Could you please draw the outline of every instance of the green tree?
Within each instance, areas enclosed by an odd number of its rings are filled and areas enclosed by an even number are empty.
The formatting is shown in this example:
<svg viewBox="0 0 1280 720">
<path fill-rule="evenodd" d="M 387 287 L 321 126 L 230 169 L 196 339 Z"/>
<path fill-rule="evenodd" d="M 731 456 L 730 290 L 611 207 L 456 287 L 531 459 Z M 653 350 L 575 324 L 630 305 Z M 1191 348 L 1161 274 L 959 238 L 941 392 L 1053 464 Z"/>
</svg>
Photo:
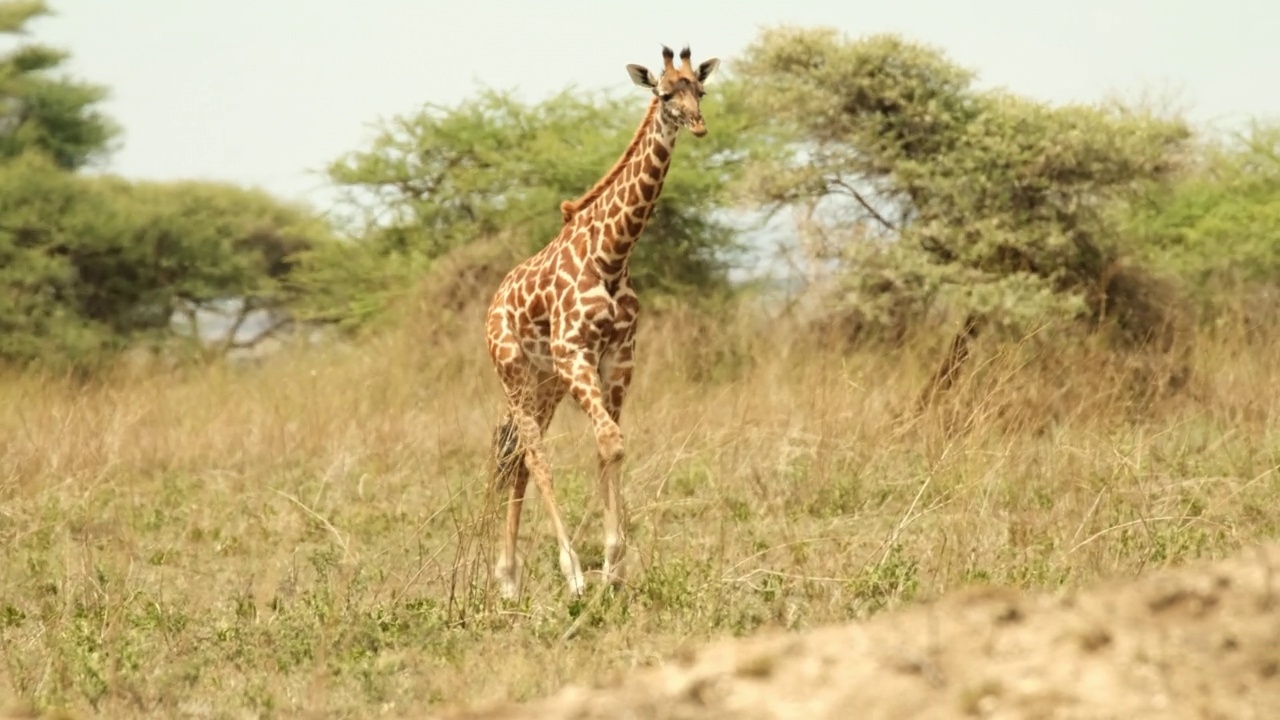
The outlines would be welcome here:
<svg viewBox="0 0 1280 720">
<path fill-rule="evenodd" d="M 118 130 L 97 108 L 106 94 L 105 89 L 53 75 L 68 55 L 38 44 L 24 44 L 0 58 L 0 363 L 52 363 L 84 368 L 140 341 L 172 342 L 176 317 L 191 336 L 208 336 L 197 327 L 197 319 L 230 305 L 230 333 L 213 349 L 222 351 L 247 340 L 235 334 L 254 313 L 267 315 L 267 332 L 288 326 L 302 289 L 291 281 L 297 255 L 331 240 L 331 230 L 304 207 L 284 203 L 263 192 L 210 182 L 130 182 L 113 176 L 85 177 L 73 172 L 105 155 Z M 50 12 L 44 1 L 0 2 L 0 34 L 25 35 L 32 20 Z"/>
<path fill-rule="evenodd" d="M 1050 106 L 1001 91 L 976 89 L 974 73 L 953 63 L 938 50 L 888 34 L 850 40 L 833 30 L 784 27 L 763 31 L 736 67 L 751 88 L 755 112 L 791 129 L 798 139 L 788 163 L 758 162 L 748 185 L 753 196 L 772 207 L 805 207 L 808 229 L 829 240 L 830 257 L 843 272 L 839 288 L 843 311 L 863 328 L 898 333 L 941 307 L 968 318 L 967 333 L 980 323 L 1022 330 L 1028 322 L 1067 317 L 1120 328 L 1122 337 L 1139 344 L 1165 323 L 1163 286 L 1127 260 L 1134 255 L 1111 216 L 1112 207 L 1143 197 L 1172 176 L 1191 136 L 1183 122 L 1121 107 Z"/>
<path fill-rule="evenodd" d="M 108 209 L 86 193 L 77 178 L 55 167 L 46 157 L 28 154 L 15 161 L 0 164 L 0 359 L 10 364 L 55 359 L 73 364 L 89 363 L 107 349 L 113 338 L 109 327 L 80 314 L 75 297 L 80 287 L 72 255 L 80 240 L 111 219 Z"/>
<path fill-rule="evenodd" d="M 34 150 L 47 154 L 62 168 L 71 170 L 79 168 L 104 157 L 118 134 L 118 127 L 97 108 L 107 95 L 105 88 L 53 74 L 69 57 L 66 52 L 38 44 L 24 44 L 0 57 L 0 162 Z M 50 13 L 44 0 L 18 0 L 0 3 L 0 35 L 23 36 L 31 20 Z"/>
<path fill-rule="evenodd" d="M 114 202 L 130 210 L 129 222 L 115 242 L 130 253 L 122 268 L 101 267 L 94 276 L 80 274 L 93 287 L 100 288 L 129 267 L 139 274 L 128 282 L 148 294 L 130 297 L 128 283 L 121 283 L 114 296 L 154 310 L 156 322 L 147 328 L 168 330 L 175 315 L 183 320 L 190 337 L 209 337 L 208 329 L 199 327 L 201 314 L 223 315 L 230 329 L 213 345 L 216 352 L 251 345 L 294 324 L 292 305 L 298 301 L 298 291 L 291 282 L 300 254 L 332 241 L 330 229 L 307 206 L 284 202 L 265 192 L 220 182 L 198 181 L 128 183 L 111 179 L 102 181 L 115 195 Z M 253 314 L 264 315 L 265 328 L 245 339 L 236 336 Z"/>
<path fill-rule="evenodd" d="M 1225 311 L 1246 310 L 1258 320 L 1274 322 L 1277 315 L 1258 312 L 1275 305 L 1273 297 L 1280 288 L 1280 125 L 1254 123 L 1245 132 L 1205 144 L 1196 162 L 1177 184 L 1133 209 L 1127 216 L 1127 232 L 1139 241 L 1145 258 L 1184 279 L 1194 294 L 1203 317 L 1213 320 Z"/>
<path fill-rule="evenodd" d="M 201 311 L 215 310 L 231 301 L 237 307 L 228 322 L 238 327 L 252 311 L 266 312 L 279 327 L 290 322 L 289 306 L 298 296 L 288 282 L 296 253 L 329 240 L 328 229 L 305 208 L 284 204 L 262 192 L 209 182 L 135 183 L 112 177 L 82 177 L 64 171 L 45 156 L 29 154 L 0 166 L 0 360 L 11 364 L 44 363 L 86 367 L 138 342 L 174 340 L 174 318 L 185 318 L 190 329 Z M 237 343 L 229 336 L 214 349 L 225 350 Z"/>
<path fill-rule="evenodd" d="M 330 168 L 330 177 L 344 193 L 337 213 L 354 246 L 330 248 L 324 258 L 316 257 L 311 272 L 323 278 L 331 315 L 373 316 L 388 294 L 403 288 L 437 259 L 478 243 L 502 243 L 509 261 L 548 243 L 561 228 L 559 202 L 579 196 L 609 168 L 625 148 L 641 118 L 648 98 L 633 93 L 617 97 L 568 89 L 536 105 L 523 103 L 505 93 L 486 91 L 454 107 L 434 106 L 384 122 L 369 148 L 340 157 Z M 633 280 L 648 296 L 677 295 L 686 297 L 712 295 L 728 287 L 726 272 L 738 248 L 735 227 L 717 212 L 727 202 L 729 185 L 739 176 L 748 121 L 739 88 L 722 83 L 709 93 L 703 107 L 712 130 L 704 139 L 682 138 L 659 205 L 632 259 Z"/>
</svg>

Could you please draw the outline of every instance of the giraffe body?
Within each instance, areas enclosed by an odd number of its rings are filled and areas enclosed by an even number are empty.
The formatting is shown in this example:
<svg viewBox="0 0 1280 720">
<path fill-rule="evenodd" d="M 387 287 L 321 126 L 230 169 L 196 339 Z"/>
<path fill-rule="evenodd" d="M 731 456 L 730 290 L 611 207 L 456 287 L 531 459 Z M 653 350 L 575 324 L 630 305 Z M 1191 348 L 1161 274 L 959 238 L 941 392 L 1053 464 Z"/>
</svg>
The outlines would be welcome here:
<svg viewBox="0 0 1280 720">
<path fill-rule="evenodd" d="M 563 398 L 570 395 L 592 422 L 599 459 L 599 490 L 604 501 L 604 575 L 610 583 L 621 583 L 626 545 L 626 516 L 619 481 L 624 448 L 619 416 L 632 378 L 638 299 L 630 284 L 628 261 L 661 192 L 679 130 L 686 127 L 699 138 L 707 132 L 700 110 L 704 82 L 719 65 L 715 58 L 692 67 L 688 47 L 681 52 L 681 67 L 675 67 L 673 51 L 663 47 L 664 71 L 659 76 L 638 65 L 626 66 L 635 84 L 652 90 L 654 97 L 635 135 L 617 163 L 583 197 L 562 204 L 563 228 L 549 244 L 510 271 L 496 290 L 486 316 L 486 336 L 489 353 L 508 399 L 508 411 L 494 434 L 495 484 L 509 493 L 504 540 L 494 572 L 504 597 L 518 594 L 519 568 L 516 547 L 525 490 L 532 476 L 547 507 L 558 544 L 560 568 L 572 594 L 579 595 L 585 590 L 584 576 L 554 496 L 552 475 L 542 438 Z"/>
</svg>

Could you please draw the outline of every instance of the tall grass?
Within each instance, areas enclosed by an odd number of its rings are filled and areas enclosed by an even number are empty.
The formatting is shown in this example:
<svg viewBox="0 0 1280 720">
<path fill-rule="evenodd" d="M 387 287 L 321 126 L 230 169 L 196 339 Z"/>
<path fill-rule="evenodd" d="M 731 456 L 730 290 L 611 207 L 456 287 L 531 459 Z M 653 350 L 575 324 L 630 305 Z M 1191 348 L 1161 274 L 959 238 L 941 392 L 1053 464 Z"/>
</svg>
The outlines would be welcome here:
<svg viewBox="0 0 1280 720">
<path fill-rule="evenodd" d="M 804 339 L 784 325 L 673 314 L 643 324 L 637 376 L 622 420 L 628 448 L 624 487 L 632 521 L 629 586 L 619 595 L 593 592 L 578 604 L 566 600 L 547 523 L 535 493 L 526 505 L 524 599 L 513 608 L 499 604 L 488 579 L 497 498 L 486 490 L 490 438 L 502 401 L 474 318 L 417 322 L 354 346 L 289 350 L 259 366 L 167 371 L 126 367 L 108 380 L 87 384 L 27 374 L 0 378 L 0 697 L 20 710 L 133 716 L 240 717 L 246 714 L 419 715 L 427 705 L 540 695 L 563 684 L 658 661 L 694 641 L 767 627 L 799 628 L 860 617 L 978 581 L 1052 589 L 1230 550 L 1277 533 L 1280 486 L 1280 336 L 1206 335 L 1193 345 L 1191 382 L 1174 393 L 1135 393 L 1146 377 L 1103 350 L 1045 333 L 1015 345 L 979 342 L 963 381 L 931 409 L 912 412 L 946 338 L 921 339 L 904 348 L 838 351 Z M 548 432 L 559 496 L 587 569 L 599 569 L 602 553 L 593 441 L 582 414 L 566 403 Z"/>
</svg>

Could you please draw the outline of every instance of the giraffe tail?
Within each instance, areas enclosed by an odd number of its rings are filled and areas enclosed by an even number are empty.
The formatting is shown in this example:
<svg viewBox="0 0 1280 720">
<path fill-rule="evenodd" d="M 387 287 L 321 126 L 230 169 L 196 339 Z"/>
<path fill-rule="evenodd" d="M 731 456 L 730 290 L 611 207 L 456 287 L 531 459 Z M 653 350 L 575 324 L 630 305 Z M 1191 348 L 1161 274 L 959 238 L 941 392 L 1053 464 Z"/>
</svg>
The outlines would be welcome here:
<svg viewBox="0 0 1280 720">
<path fill-rule="evenodd" d="M 514 419 L 509 414 L 497 427 L 494 436 L 494 490 L 501 492 L 509 488 L 518 472 L 522 470 L 523 454 L 519 448 L 518 435 Z"/>
</svg>

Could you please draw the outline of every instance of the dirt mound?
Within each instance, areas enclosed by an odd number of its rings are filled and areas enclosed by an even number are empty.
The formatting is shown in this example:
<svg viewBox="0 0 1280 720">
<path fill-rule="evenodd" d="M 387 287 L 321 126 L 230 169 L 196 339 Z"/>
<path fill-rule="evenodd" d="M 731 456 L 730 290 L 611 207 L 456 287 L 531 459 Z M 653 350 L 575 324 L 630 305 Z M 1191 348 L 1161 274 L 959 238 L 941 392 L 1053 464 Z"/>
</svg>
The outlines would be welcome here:
<svg viewBox="0 0 1280 720">
<path fill-rule="evenodd" d="M 1280 718 L 1280 578 L 1280 548 L 1248 548 L 1232 559 L 1153 573 L 1138 580 L 1056 595 L 1030 596 L 1004 589 L 965 590 L 932 603 L 878 616 L 864 623 L 715 643 L 661 667 L 640 671 L 608 688 L 567 687 L 550 697 L 527 704 L 466 711 L 449 717 L 474 719 L 557 718 L 575 719 L 778 718 Z"/>
</svg>

